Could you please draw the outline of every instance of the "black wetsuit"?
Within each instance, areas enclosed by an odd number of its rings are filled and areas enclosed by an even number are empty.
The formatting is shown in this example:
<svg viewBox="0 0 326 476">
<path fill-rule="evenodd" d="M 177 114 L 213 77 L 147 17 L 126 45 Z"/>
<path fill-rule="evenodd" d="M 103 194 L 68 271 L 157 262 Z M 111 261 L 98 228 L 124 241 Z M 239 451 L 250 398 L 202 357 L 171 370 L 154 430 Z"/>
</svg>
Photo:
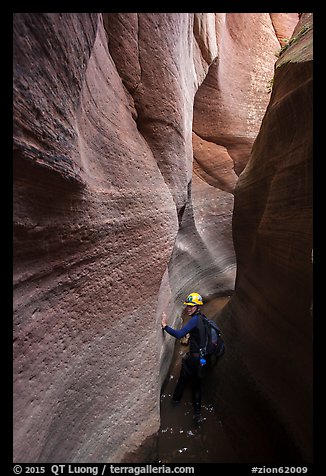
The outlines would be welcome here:
<svg viewBox="0 0 326 476">
<path fill-rule="evenodd" d="M 200 328 L 203 324 L 200 316 L 200 312 L 197 312 L 182 329 L 176 330 L 167 325 L 164 330 L 177 339 L 184 337 L 188 332 L 190 336 L 189 341 L 189 351 L 183 359 L 180 374 L 173 396 L 173 401 L 180 401 L 187 383 L 191 378 L 192 386 L 192 390 L 193 404 L 195 413 L 199 413 L 201 408 L 201 387 L 200 364 L 200 357 L 199 353 L 200 341 Z"/>
</svg>

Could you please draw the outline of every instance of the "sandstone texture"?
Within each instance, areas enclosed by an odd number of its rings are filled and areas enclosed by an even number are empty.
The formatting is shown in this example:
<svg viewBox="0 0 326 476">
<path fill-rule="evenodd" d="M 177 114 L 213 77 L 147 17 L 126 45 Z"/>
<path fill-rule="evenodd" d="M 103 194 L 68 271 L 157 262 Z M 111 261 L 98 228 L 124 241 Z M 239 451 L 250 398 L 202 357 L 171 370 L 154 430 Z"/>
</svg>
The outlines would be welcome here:
<svg viewBox="0 0 326 476">
<path fill-rule="evenodd" d="M 233 223 L 233 234 L 238 267 L 234 294 L 223 312 L 222 320 L 229 349 L 220 383 L 229 397 L 224 403 L 229 417 L 230 430 L 238 441 L 243 443 L 244 431 L 248 436 L 243 457 L 248 462 L 259 454 L 262 459 L 312 462 L 312 224 L 312 34 L 312 14 L 303 14 L 287 47 L 283 48 L 275 66 L 274 84 L 270 101 L 248 163 L 236 184 Z M 245 417 L 236 393 L 246 402 L 247 413 Z M 267 411 L 253 424 L 255 414 L 260 416 L 262 407 Z M 260 447 L 250 450 L 254 441 L 260 441 Z M 255 386 L 254 398 L 248 388 Z"/>
<path fill-rule="evenodd" d="M 294 29 L 298 23 L 299 15 L 298 13 L 271 13 L 270 15 L 275 32 L 278 39 L 282 47 L 287 44 L 292 36 Z"/>
<path fill-rule="evenodd" d="M 247 162 L 270 97 L 265 83 L 273 77 L 276 49 L 280 48 L 271 14 L 159 13 L 14 13 L 14 81 L 13 85 L 14 153 L 14 462 L 116 462 L 138 459 L 135 453 L 140 446 L 143 460 L 147 457 L 142 442 L 151 442 L 160 425 L 159 408 L 160 387 L 168 367 L 173 340 L 161 337 L 160 314 L 165 309 L 173 325 L 185 295 L 197 288 L 206 299 L 234 291 L 236 264 L 231 225 L 235 185 Z M 236 237 L 245 249 L 255 233 L 235 216 Z M 257 197 L 265 183 L 263 171 L 256 174 Z M 248 224 L 254 219 L 248 204 Z M 264 270 L 256 264 L 257 279 Z M 292 79 L 291 64 L 284 66 Z M 284 89 L 273 90 L 273 99 Z M 243 271 L 240 247 L 237 253 Z M 297 186 L 304 187 L 306 182 L 300 180 Z M 299 241 L 305 247 L 302 235 Z"/>
<path fill-rule="evenodd" d="M 15 120 L 14 259 L 14 452 L 16 461 L 45 462 L 86 462 L 117 461 L 136 444 L 155 432 L 159 425 L 158 390 L 158 333 L 155 315 L 157 295 L 178 228 L 175 204 L 148 144 L 138 130 L 128 96 L 110 54 L 101 15 L 85 14 L 15 14 Z M 29 68 L 32 62 L 37 63 L 37 69 Z M 55 54 L 64 55 L 56 60 Z"/>
</svg>

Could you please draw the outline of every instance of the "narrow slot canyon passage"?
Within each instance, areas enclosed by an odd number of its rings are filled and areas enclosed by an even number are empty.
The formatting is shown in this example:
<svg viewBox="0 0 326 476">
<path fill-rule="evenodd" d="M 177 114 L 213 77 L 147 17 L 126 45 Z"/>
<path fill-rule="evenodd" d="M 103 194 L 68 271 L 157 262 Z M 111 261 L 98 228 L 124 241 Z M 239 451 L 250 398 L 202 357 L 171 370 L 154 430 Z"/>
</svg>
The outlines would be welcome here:
<svg viewBox="0 0 326 476">
<path fill-rule="evenodd" d="M 209 369 L 202 383 L 202 421 L 199 425 L 194 422 L 191 389 L 190 385 L 186 388 L 181 402 L 176 407 L 172 403 L 172 397 L 181 366 L 181 358 L 188 350 L 188 346 L 177 341 L 175 347 L 173 360 L 167 378 L 162 387 L 161 400 L 161 425 L 158 435 L 158 460 L 163 463 L 221 463 L 238 462 L 237 453 L 233 450 L 232 445 L 224 431 L 223 426 L 224 416 L 210 391 L 210 378 L 216 378 L 216 372 L 221 364 L 221 360 L 214 365 L 215 374 Z M 213 299 L 203 310 L 204 314 L 209 318 L 214 318 L 228 301 L 229 297 Z M 224 359 L 225 355 L 219 358 Z"/>
<path fill-rule="evenodd" d="M 13 433 L 13 458 L 15 463 L 82 463 L 143 464 L 196 463 L 309 464 L 313 462 L 312 412 L 313 389 L 312 288 L 312 164 L 313 13 L 13 13 Z M 163 315 L 171 328 L 178 329 L 186 322 L 184 300 L 191 292 L 199 292 L 204 302 L 203 313 L 219 325 L 227 350 L 202 380 L 202 423 L 194 426 L 190 388 L 186 389 L 179 406 L 170 405 L 186 346 L 161 329 Z"/>
</svg>

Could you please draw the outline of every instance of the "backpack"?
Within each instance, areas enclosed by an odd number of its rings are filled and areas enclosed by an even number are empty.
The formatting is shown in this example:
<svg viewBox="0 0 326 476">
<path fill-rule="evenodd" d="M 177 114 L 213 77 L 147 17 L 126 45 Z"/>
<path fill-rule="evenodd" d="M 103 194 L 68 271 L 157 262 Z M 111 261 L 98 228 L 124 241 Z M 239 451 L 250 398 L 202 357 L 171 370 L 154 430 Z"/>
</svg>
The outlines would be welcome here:
<svg viewBox="0 0 326 476">
<path fill-rule="evenodd" d="M 224 353 L 225 349 L 224 342 L 220 335 L 221 333 L 220 329 L 214 321 L 209 319 L 203 314 L 199 314 L 200 324 L 199 323 L 200 345 L 200 357 L 213 356 L 220 357 Z"/>
</svg>

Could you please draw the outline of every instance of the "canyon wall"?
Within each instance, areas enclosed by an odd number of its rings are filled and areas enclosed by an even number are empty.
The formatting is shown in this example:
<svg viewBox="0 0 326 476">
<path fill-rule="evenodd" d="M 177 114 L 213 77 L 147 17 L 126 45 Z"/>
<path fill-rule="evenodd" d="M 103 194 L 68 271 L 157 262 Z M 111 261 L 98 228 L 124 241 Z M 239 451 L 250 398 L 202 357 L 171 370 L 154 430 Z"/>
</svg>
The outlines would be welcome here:
<svg viewBox="0 0 326 476">
<path fill-rule="evenodd" d="M 280 46 L 272 19 L 276 15 L 279 21 L 278 26 L 284 34 L 290 37 L 298 20 L 297 14 L 287 14 L 285 19 L 279 14 L 228 14 L 215 14 L 215 32 L 219 52 L 210 65 L 209 69 L 195 96 L 193 114 L 193 176 L 187 204 L 185 209 L 169 267 L 169 281 L 172 287 L 171 306 L 171 316 L 180 316 L 184 297 L 189 293 L 198 289 L 206 301 L 212 298 L 229 294 L 233 291 L 236 269 L 231 226 L 233 207 L 233 194 L 237 179 L 249 158 L 251 148 L 259 130 L 261 122 L 270 98 L 269 86 L 273 76 L 273 69 Z M 205 51 L 202 46 L 201 52 L 205 58 Z"/>
<path fill-rule="evenodd" d="M 269 100 L 266 83 L 272 77 L 278 41 L 271 14 L 180 14 L 16 13 L 14 17 L 14 81 L 13 85 L 14 153 L 14 460 L 18 462 L 120 462 L 159 429 L 159 391 L 169 363 L 172 339 L 164 347 L 160 327 L 160 313 L 165 308 L 174 322 L 185 294 L 199 286 L 205 298 L 230 292 L 234 287 L 236 262 L 232 241 L 231 221 L 234 189 L 238 174 L 243 170 Z"/>
<path fill-rule="evenodd" d="M 312 368 L 312 175 L 313 168 L 312 157 L 312 51 L 312 14 L 303 14 L 289 42 L 284 44 L 277 61 L 271 99 L 249 160 L 236 185 L 233 224 L 233 235 L 238 267 L 234 294 L 220 317 L 228 349 L 219 371 L 219 382 L 215 391 L 220 405 L 222 400 L 229 432 L 240 450 L 242 461 L 267 461 L 312 462 L 312 399 L 313 395 Z"/>
</svg>

